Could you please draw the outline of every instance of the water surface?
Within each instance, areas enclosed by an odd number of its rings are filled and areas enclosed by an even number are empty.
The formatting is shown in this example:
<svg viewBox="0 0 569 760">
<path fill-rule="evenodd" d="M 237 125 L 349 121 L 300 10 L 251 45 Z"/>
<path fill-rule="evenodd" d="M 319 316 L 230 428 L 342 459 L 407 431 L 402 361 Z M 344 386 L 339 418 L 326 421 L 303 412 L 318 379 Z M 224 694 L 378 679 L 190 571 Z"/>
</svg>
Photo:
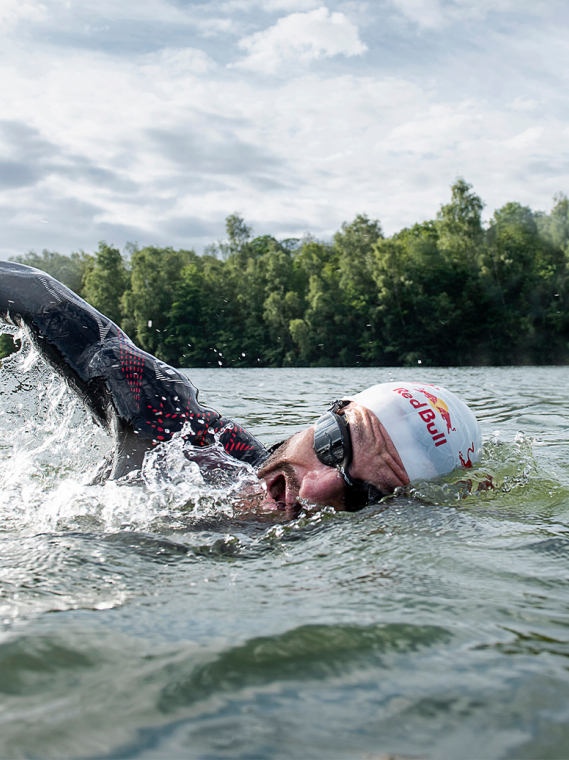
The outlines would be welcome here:
<svg viewBox="0 0 569 760">
<path fill-rule="evenodd" d="M 471 404 L 482 422 L 485 457 L 473 478 L 474 487 L 491 473 L 496 489 L 470 493 L 455 475 L 443 483 L 426 485 L 355 514 L 308 513 L 293 521 L 273 524 L 236 515 L 230 494 L 204 485 L 198 472 L 182 468 L 167 482 L 159 468 L 132 482 L 89 486 L 89 475 L 111 444 L 69 392 L 32 354 L 8 360 L 0 372 L 0 753 L 2 758 L 337 758 L 565 758 L 569 756 L 569 586 L 569 470 L 568 466 L 569 390 L 565 368 L 191 370 L 203 400 L 241 422 L 270 444 L 312 422 L 327 401 L 377 382 L 400 379 L 432 381 L 451 388 Z"/>
</svg>

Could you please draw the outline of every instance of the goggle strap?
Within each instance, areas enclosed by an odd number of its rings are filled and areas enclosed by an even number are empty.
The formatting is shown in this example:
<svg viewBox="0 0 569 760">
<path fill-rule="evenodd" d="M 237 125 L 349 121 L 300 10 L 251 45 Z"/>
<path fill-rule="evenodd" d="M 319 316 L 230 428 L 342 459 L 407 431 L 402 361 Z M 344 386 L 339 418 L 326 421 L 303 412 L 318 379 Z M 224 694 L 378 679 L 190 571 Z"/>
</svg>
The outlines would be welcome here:
<svg viewBox="0 0 569 760">
<path fill-rule="evenodd" d="M 350 403 L 350 399 L 337 399 L 330 404 L 327 410 L 337 414 L 337 412 L 346 406 Z"/>
</svg>

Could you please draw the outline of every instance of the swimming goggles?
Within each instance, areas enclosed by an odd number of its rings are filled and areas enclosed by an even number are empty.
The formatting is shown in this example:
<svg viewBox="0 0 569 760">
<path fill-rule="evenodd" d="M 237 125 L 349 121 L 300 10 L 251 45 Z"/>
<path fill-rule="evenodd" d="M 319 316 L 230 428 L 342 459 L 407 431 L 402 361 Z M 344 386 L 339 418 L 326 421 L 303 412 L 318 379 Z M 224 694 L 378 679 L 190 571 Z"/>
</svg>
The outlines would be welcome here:
<svg viewBox="0 0 569 760">
<path fill-rule="evenodd" d="M 326 466 L 334 467 L 339 471 L 347 486 L 345 500 L 345 506 L 350 512 L 360 509 L 368 504 L 378 500 L 383 494 L 372 484 L 350 477 L 348 470 L 353 454 L 351 436 L 348 422 L 343 415 L 337 414 L 340 410 L 349 404 L 350 400 L 335 400 L 327 411 L 315 422 L 313 447 L 319 461 Z"/>
<path fill-rule="evenodd" d="M 316 422 L 314 428 L 314 440 L 313 447 L 319 461 L 324 465 L 337 468 L 345 481 L 350 487 L 355 483 L 350 478 L 347 471 L 352 458 L 352 448 L 349 424 L 344 417 L 336 413 L 351 402 L 347 400 L 335 400 L 328 409 Z"/>
</svg>

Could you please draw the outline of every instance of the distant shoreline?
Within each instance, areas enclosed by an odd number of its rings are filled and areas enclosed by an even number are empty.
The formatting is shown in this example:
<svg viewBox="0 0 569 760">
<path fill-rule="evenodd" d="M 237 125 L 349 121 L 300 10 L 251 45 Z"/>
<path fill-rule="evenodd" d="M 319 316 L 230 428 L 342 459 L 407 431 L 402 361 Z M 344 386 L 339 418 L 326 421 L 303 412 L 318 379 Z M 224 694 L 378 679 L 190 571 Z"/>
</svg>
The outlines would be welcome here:
<svg viewBox="0 0 569 760">
<path fill-rule="evenodd" d="M 435 219 L 406 228 L 386 239 L 378 221 L 359 214 L 350 224 L 345 222 L 329 243 L 310 238 L 278 240 L 269 235 L 254 238 L 251 229 L 236 213 L 226 219 L 227 240 L 210 245 L 201 256 L 190 250 L 128 246 L 124 253 L 102 241 L 94 254 L 78 253 L 66 256 L 46 250 L 17 257 L 17 261 L 40 268 L 62 281 L 117 324 L 142 348 L 176 367 L 281 367 L 564 366 L 569 364 L 569 200 L 560 194 L 550 215 L 510 202 L 495 212 L 486 229 L 481 223 L 482 201 L 465 181 L 459 178 L 452 187 L 450 203 L 442 206 Z M 5 340 L 0 345 L 0 356 L 9 349 Z"/>
</svg>

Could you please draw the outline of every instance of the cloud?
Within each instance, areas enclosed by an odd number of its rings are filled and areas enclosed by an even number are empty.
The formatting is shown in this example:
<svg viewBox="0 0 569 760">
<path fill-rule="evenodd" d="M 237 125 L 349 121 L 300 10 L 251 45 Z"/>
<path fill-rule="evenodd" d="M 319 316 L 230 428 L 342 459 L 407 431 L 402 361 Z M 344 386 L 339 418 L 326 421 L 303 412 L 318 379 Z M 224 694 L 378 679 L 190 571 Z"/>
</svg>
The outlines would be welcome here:
<svg viewBox="0 0 569 760">
<path fill-rule="evenodd" d="M 121 3 L 114 0 L 83 0 L 79 3 L 73 3 L 69 0 L 42 0 L 53 19 L 59 11 L 65 10 L 65 18 L 72 22 L 85 22 L 89 25 L 98 26 L 119 21 L 134 22 L 150 22 L 156 27 L 163 24 L 183 24 L 192 23 L 195 17 L 191 13 L 193 9 L 192 5 L 185 7 L 169 0 L 139 0 L 135 3 Z"/>
<path fill-rule="evenodd" d="M 466 139 L 472 139 L 479 130 L 480 119 L 476 117 L 476 104 L 466 101 L 460 104 L 446 105 L 439 104 L 431 105 L 419 110 L 415 117 L 395 127 L 380 145 L 380 149 L 388 149 L 400 152 L 410 152 L 416 155 L 432 155 L 440 156 L 442 152 L 456 147 L 458 143 Z"/>
<path fill-rule="evenodd" d="M 242 39 L 239 43 L 240 47 L 249 53 L 248 57 L 236 65 L 240 68 L 274 73 L 282 62 L 293 60 L 309 61 L 321 58 L 326 58 L 341 54 L 349 57 L 362 54 L 368 49 L 359 38 L 358 28 L 342 13 L 337 12 L 331 13 L 325 6 L 306 13 L 293 13 L 280 19 L 274 26 Z"/>
<path fill-rule="evenodd" d="M 247 12 L 259 8 L 266 12 L 271 12 L 286 11 L 290 12 L 297 11 L 308 11 L 321 6 L 321 0 L 226 0 L 220 3 L 219 8 L 222 12 L 228 13 L 232 13 L 236 11 Z"/>
<path fill-rule="evenodd" d="M 440 0 L 391 0 L 391 4 L 410 20 L 416 23 L 423 28 L 437 28 L 444 25 L 445 21 L 445 17 Z"/>
<path fill-rule="evenodd" d="M 531 161 L 524 165 L 525 172 L 522 172 L 520 179 L 525 182 L 528 177 L 525 176 L 526 172 L 538 178 L 557 178 L 561 174 L 569 177 L 569 159 L 561 161 L 557 159 L 545 159 L 543 160 Z"/>
<path fill-rule="evenodd" d="M 54 157 L 59 155 L 60 151 L 54 144 L 43 138 L 38 130 L 26 124 L 13 120 L 1 120 L 0 125 L 0 190 L 8 190 L 34 186 L 46 175 L 50 161 Z"/>
<path fill-rule="evenodd" d="M 320 6 L 318 0 L 262 0 L 261 7 L 266 11 L 307 11 Z"/>
<path fill-rule="evenodd" d="M 25 1 L 19 0 L 3 0 L 0 4 L 0 28 L 6 28 L 12 26 L 21 20 L 28 20 L 37 21 L 42 20 L 46 17 L 47 10 L 46 6 L 42 3 L 32 0 Z"/>
<path fill-rule="evenodd" d="M 240 23 L 218 9 L 216 14 L 213 7 L 204 7 L 194 3 L 183 5 L 172 0 L 138 0 L 133 4 L 115 2 L 111 0 L 83 0 L 79 3 L 68 0 L 0 0 L 0 31 L 11 29 L 30 36 L 35 36 L 42 42 L 49 40 L 53 43 L 77 48 L 98 47 L 108 50 L 113 44 L 136 50 L 154 50 L 168 39 L 176 38 L 179 44 L 187 41 L 189 34 L 208 39 L 218 36 L 239 36 L 244 33 Z"/>
<path fill-rule="evenodd" d="M 526 98 L 519 96 L 517 96 L 513 101 L 507 104 L 507 108 L 518 111 L 533 111 L 538 108 L 542 107 L 542 102 L 534 99 Z"/>
<path fill-rule="evenodd" d="M 83 203 L 72 197 L 56 197 L 38 196 L 26 192 L 10 196 L 10 200 L 0 204 L 0 221 L 2 228 L 2 258 L 6 259 L 10 255 L 19 255 L 31 249 L 40 250 L 44 248 L 66 252 L 84 248 L 86 239 L 93 241 L 94 247 L 97 241 L 104 237 L 93 222 L 103 209 L 95 204 Z M 25 235 L 21 236 L 24 229 Z"/>
<path fill-rule="evenodd" d="M 59 148 L 53 143 L 43 137 L 38 129 L 22 122 L 4 119 L 0 121 L 0 150 L 8 157 L 14 158 L 15 156 L 24 161 L 37 163 L 59 152 Z"/>
<path fill-rule="evenodd" d="M 181 216 L 173 216 L 168 219 L 164 226 L 163 232 L 178 239 L 182 237 L 188 239 L 202 238 L 209 241 L 213 242 L 219 231 L 219 226 L 215 223 L 205 223 L 203 219 L 185 214 Z"/>
<path fill-rule="evenodd" d="M 282 159 L 254 145 L 241 140 L 229 129 L 212 129 L 213 123 L 208 132 L 192 131 L 188 126 L 168 129 L 148 129 L 147 134 L 161 155 L 167 159 L 187 187 L 190 182 L 195 189 L 196 177 L 200 182 L 204 176 L 229 177 L 233 175 L 261 190 L 272 190 L 285 186 L 276 178 L 285 163 Z M 217 188 L 224 188 L 218 181 Z"/>
<path fill-rule="evenodd" d="M 51 177 L 58 177 L 66 181 L 73 180 L 80 183 L 111 188 L 119 192 L 131 191 L 136 186 L 127 178 L 121 177 L 114 171 L 94 162 L 86 156 L 66 151 L 56 144 L 44 138 L 38 129 L 17 121 L 3 120 L 0 124 L 0 156 L 4 153 L 4 160 L 0 159 L 0 189 L 18 188 L 32 186 Z"/>
<path fill-rule="evenodd" d="M 448 3 L 441 0 L 390 0 L 392 6 L 398 9 L 402 14 L 421 28 L 428 29 L 439 29 L 457 22 L 474 21 L 484 20 L 491 13 L 526 12 L 537 15 L 547 11 L 553 4 L 547 0 L 493 0 L 452 0 Z"/>
<path fill-rule="evenodd" d="M 473 1 L 404 5 L 436 31 L 422 35 L 398 13 L 385 11 L 387 0 L 373 4 L 354 3 L 295 0 L 278 7 L 270 0 L 241 0 L 241 9 L 222 11 L 222 2 L 142 0 L 134 6 L 103 0 L 77 3 L 43 0 L 49 16 L 21 19 L 0 36 L 3 54 L 0 60 L 0 219 L 2 223 L 0 258 L 45 246 L 65 253 L 78 248 L 92 250 L 103 237 L 122 247 L 128 238 L 144 243 L 198 248 L 224 235 L 224 217 L 238 209 L 259 234 L 328 236 L 360 212 L 380 219 L 387 234 L 419 220 L 433 217 L 457 175 L 463 175 L 487 203 L 488 212 L 512 199 L 537 208 L 550 208 L 553 193 L 569 189 L 569 110 L 566 99 L 566 25 L 560 4 L 557 18 L 537 21 L 526 0 L 502 17 L 490 7 L 490 0 L 479 0 L 483 20 L 466 18 L 477 12 Z M 364 48 L 357 29 L 365 30 L 369 53 L 358 59 Z M 247 48 L 234 44 L 247 28 Z M 238 57 L 246 58 L 242 67 L 225 65 Z M 273 67 L 279 78 L 257 76 Z M 462 12 L 466 20 L 445 32 Z M 318 58 L 318 67 L 305 65 Z"/>
<path fill-rule="evenodd" d="M 511 138 L 504 140 L 502 144 L 506 147 L 516 150 L 524 150 L 542 141 L 544 131 L 543 127 L 538 126 L 534 127 L 530 127 L 523 132 Z"/>
<path fill-rule="evenodd" d="M 36 169 L 21 162 L 13 161 L 0 161 L 0 190 L 10 189 L 32 185 L 36 184 L 41 174 Z"/>
<path fill-rule="evenodd" d="M 148 76 L 156 76 L 163 78 L 166 73 L 170 77 L 179 78 L 194 74 L 203 74 L 212 71 L 217 67 L 215 61 L 202 50 L 191 47 L 184 48 L 166 48 L 159 51 L 141 56 L 139 60 L 142 71 Z"/>
</svg>

